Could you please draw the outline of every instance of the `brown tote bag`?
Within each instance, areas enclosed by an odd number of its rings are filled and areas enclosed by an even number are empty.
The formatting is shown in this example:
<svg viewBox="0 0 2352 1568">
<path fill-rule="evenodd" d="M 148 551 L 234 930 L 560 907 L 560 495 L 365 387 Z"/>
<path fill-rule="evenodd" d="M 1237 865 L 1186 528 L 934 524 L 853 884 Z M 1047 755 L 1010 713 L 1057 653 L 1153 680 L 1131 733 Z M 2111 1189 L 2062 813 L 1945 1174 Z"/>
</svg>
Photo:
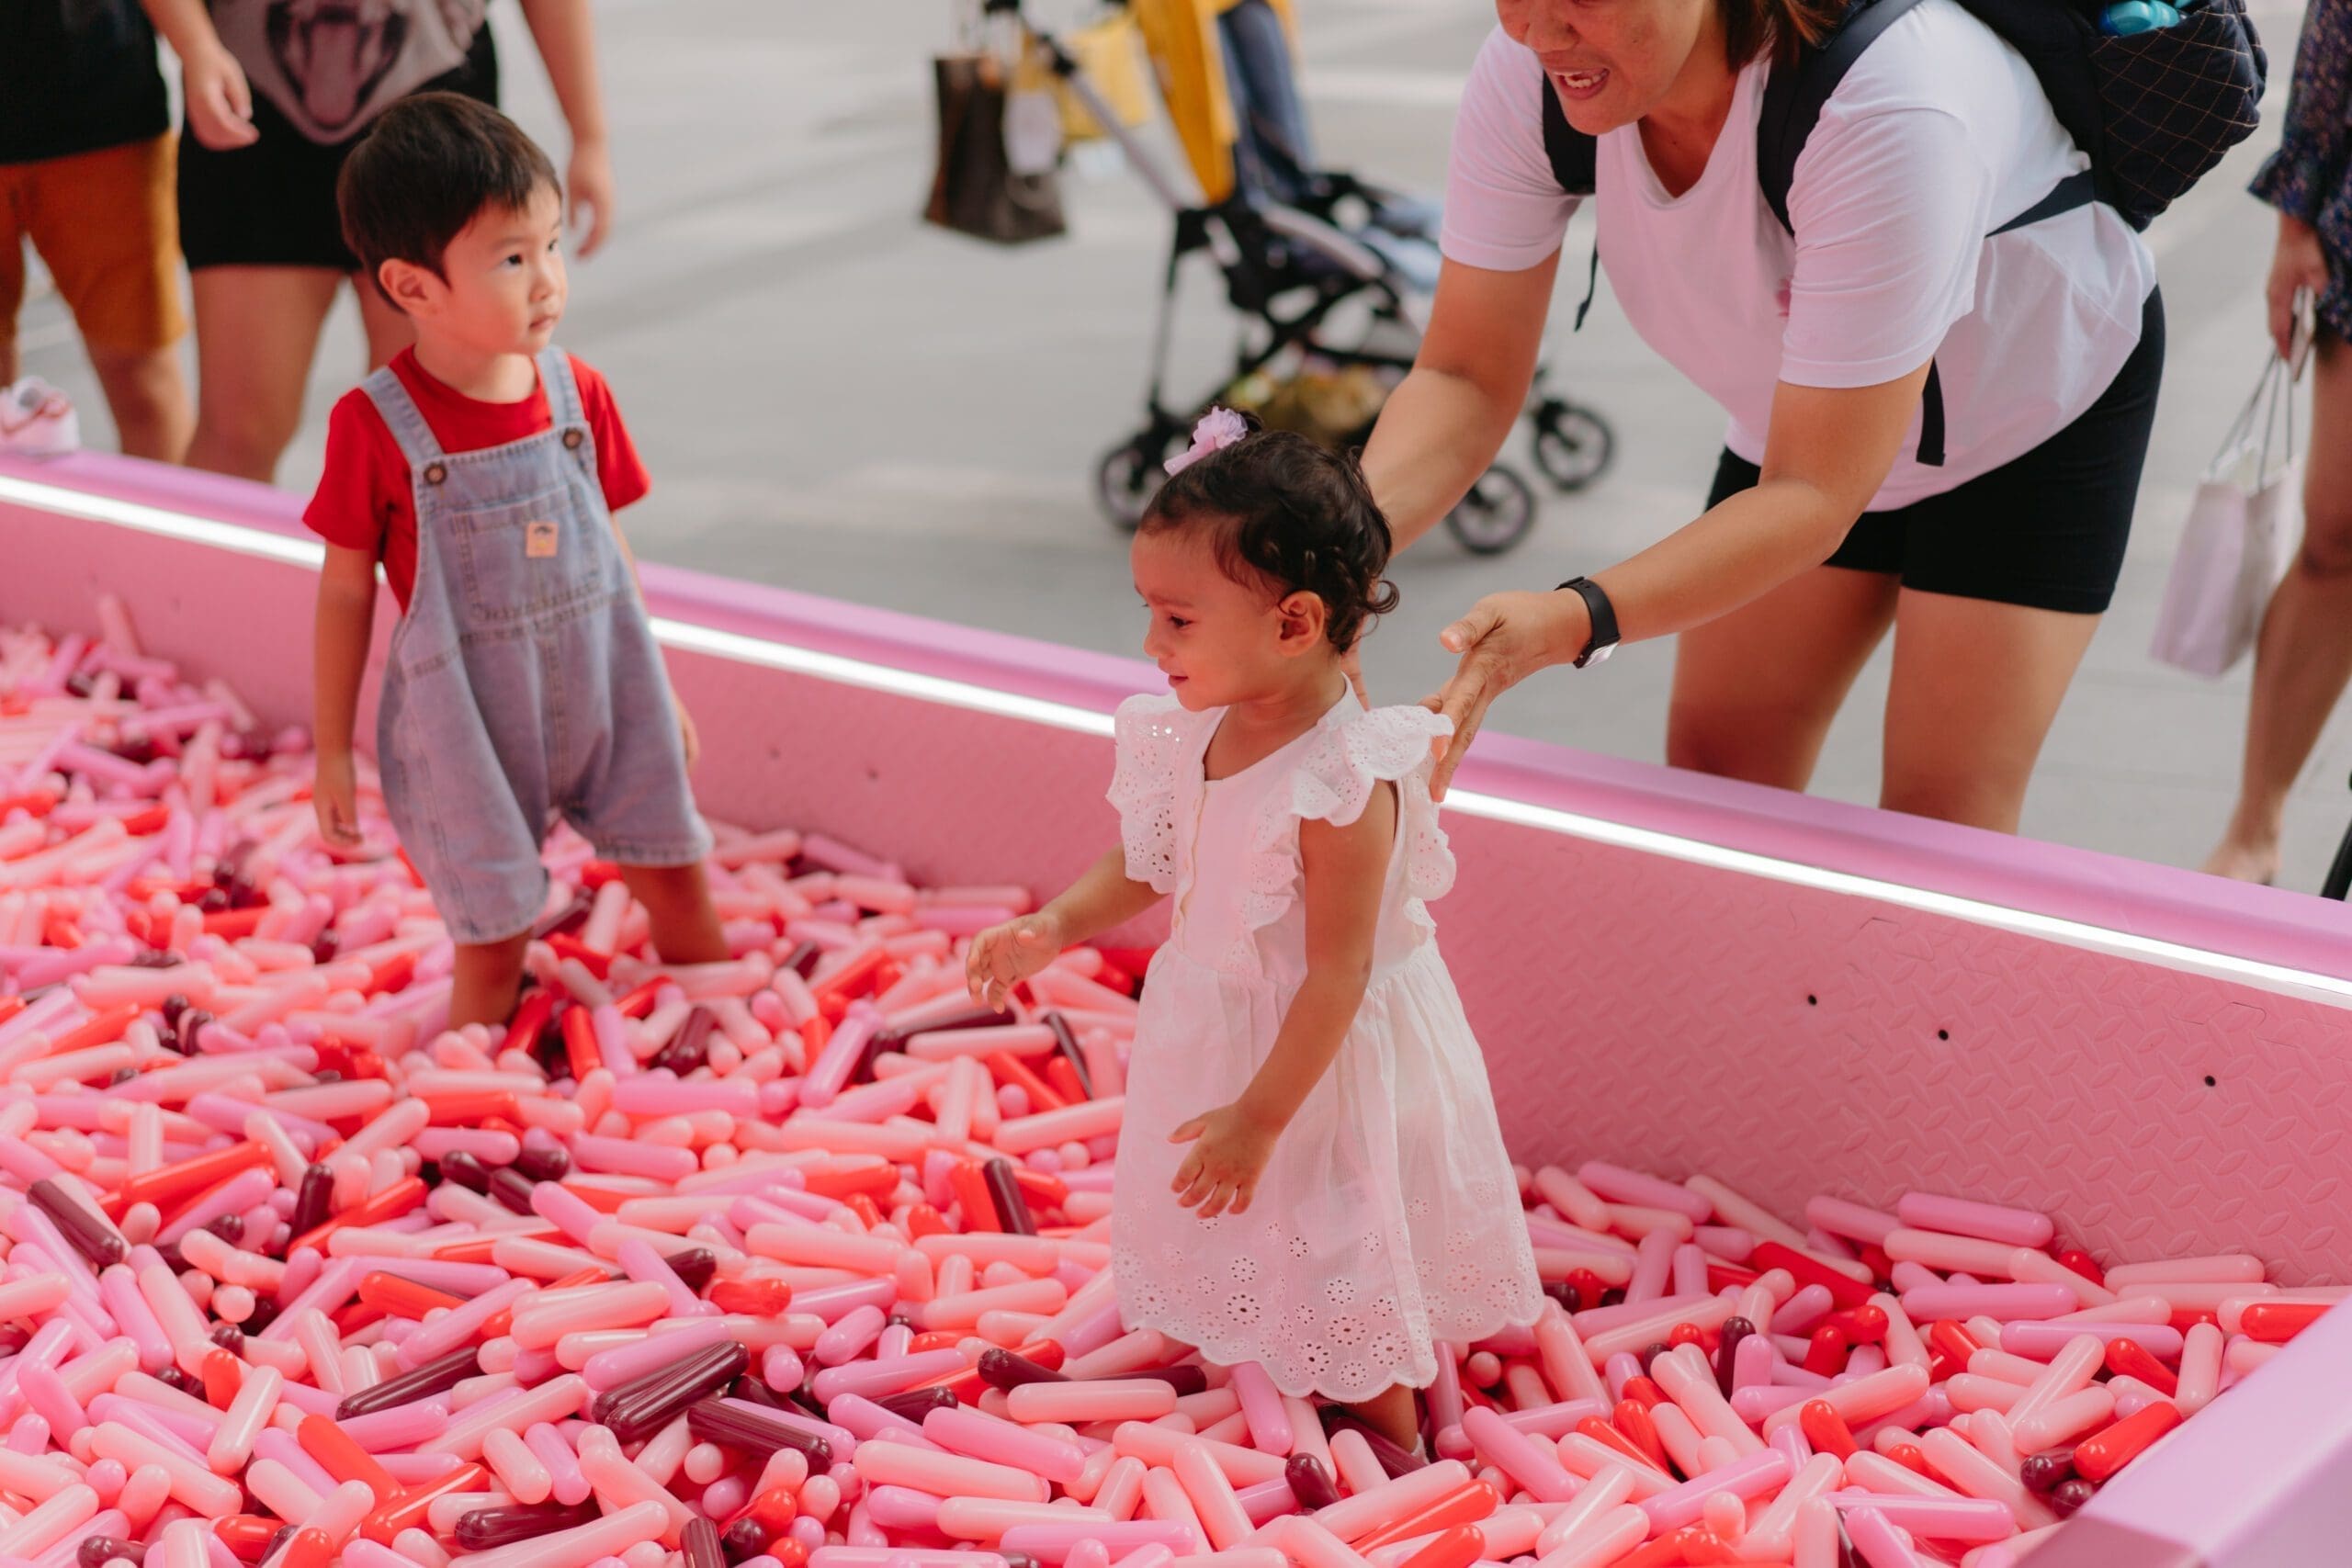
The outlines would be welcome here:
<svg viewBox="0 0 2352 1568">
<path fill-rule="evenodd" d="M 1057 175 L 1050 170 L 1035 175 L 1014 173 L 1007 154 L 1004 126 L 1007 89 L 1003 66 L 992 53 L 943 55 L 934 59 L 939 130 L 936 172 L 924 214 L 926 221 L 977 237 L 1008 244 L 1056 237 L 1066 230 Z"/>
</svg>

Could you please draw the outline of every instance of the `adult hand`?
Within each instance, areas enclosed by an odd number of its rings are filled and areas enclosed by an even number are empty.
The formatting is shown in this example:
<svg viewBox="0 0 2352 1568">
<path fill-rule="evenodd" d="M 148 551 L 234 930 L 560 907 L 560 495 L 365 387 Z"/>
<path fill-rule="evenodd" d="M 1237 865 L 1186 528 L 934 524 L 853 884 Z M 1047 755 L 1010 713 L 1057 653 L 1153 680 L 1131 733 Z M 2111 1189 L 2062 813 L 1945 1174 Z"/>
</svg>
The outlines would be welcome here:
<svg viewBox="0 0 2352 1568">
<path fill-rule="evenodd" d="M 183 62 L 183 90 L 189 126 L 198 141 L 210 151 L 222 152 L 246 147 L 256 141 L 260 133 L 253 123 L 251 89 L 241 65 L 225 49 L 217 47 L 200 51 Z"/>
<path fill-rule="evenodd" d="M 1573 660 L 1591 635 L 1588 611 L 1580 595 L 1570 592 L 1512 592 L 1488 595 L 1440 636 L 1442 646 L 1462 657 L 1454 676 L 1423 705 L 1452 719 L 1453 729 L 1431 777 L 1431 797 L 1441 800 L 1494 699 L 1540 668 Z"/>
<path fill-rule="evenodd" d="M 681 705 L 677 705 L 675 710 L 681 736 L 685 767 L 690 773 L 698 762 L 700 752 L 698 730 L 687 710 Z"/>
<path fill-rule="evenodd" d="M 2295 359 L 2297 320 L 2303 297 L 2316 299 L 2329 285 L 2327 266 L 2316 229 L 2302 220 L 2283 214 L 2266 288 L 2269 333 L 2281 358 Z M 2300 364 L 2290 367 L 2299 371 Z"/>
<path fill-rule="evenodd" d="M 582 259 L 592 255 L 604 244 L 612 225 L 615 181 L 608 148 L 601 140 L 575 142 L 566 175 L 567 222 L 575 231 L 586 230 L 575 250 Z"/>
</svg>

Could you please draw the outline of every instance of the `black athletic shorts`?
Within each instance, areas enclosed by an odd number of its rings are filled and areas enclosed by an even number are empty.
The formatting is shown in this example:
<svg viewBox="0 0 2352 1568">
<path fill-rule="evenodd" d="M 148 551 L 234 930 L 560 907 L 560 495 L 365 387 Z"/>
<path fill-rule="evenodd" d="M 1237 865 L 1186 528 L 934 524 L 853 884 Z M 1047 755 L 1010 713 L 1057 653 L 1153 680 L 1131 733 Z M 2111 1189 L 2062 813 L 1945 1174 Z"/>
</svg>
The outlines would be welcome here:
<svg viewBox="0 0 2352 1568">
<path fill-rule="evenodd" d="M 360 136 L 327 147 L 304 137 L 263 94 L 254 94 L 252 116 L 260 139 L 249 146 L 226 152 L 206 150 L 186 128 L 179 142 L 177 193 L 181 246 L 191 270 L 223 265 L 314 266 L 356 273 L 359 262 L 344 243 L 336 201 L 336 182 L 343 162 Z M 420 86 L 418 91 L 451 91 L 496 104 L 499 68 L 489 27 L 477 33 L 465 62 Z"/>
<path fill-rule="evenodd" d="M 2162 374 L 2165 322 L 2160 291 L 2152 290 L 2144 305 L 2140 342 L 2098 399 L 2074 422 L 2025 455 L 1947 491 L 1894 510 L 1863 513 L 1826 565 L 1897 576 L 1905 588 L 2077 614 L 2101 614 L 2109 607 L 2123 560 Z M 1720 460 L 1709 502 L 1711 507 L 1758 482 L 1759 468 L 1725 450 Z"/>
</svg>

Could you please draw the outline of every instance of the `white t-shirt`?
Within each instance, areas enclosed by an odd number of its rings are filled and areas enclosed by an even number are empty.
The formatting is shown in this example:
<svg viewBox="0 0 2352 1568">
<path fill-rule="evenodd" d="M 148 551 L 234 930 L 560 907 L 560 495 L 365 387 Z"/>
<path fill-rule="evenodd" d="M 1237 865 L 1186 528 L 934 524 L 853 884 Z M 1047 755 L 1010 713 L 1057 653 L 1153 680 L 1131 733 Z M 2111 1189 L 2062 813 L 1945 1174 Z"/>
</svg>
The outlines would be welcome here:
<svg viewBox="0 0 2352 1568">
<path fill-rule="evenodd" d="M 1922 0 L 1862 52 L 1828 101 L 1796 163 L 1789 200 L 1794 241 L 1766 204 L 1756 176 L 1756 132 L 1768 61 L 1741 72 L 1732 109 L 1701 179 L 1679 197 L 1669 197 L 1648 164 L 1636 126 L 1601 135 L 1596 152 L 1597 232 L 1612 290 L 1639 335 L 1729 412 L 1728 447 L 1751 462 L 1761 462 L 1776 382 L 1840 389 L 1883 384 L 1936 359 L 1946 411 L 1946 463 L 1930 468 L 1915 461 L 1917 421 L 1871 510 L 1889 510 L 1942 491 L 2019 457 L 2071 423 L 2099 396 L 2137 344 L 2155 264 L 2136 233 L 2109 207 L 2097 203 L 1988 239 L 2086 162 L 2054 117 L 2029 63 L 1953 0 Z M 1455 125 L 1441 244 L 1447 258 L 1487 270 L 1523 271 L 1557 250 L 1576 200 L 1561 191 L 1544 148 L 1541 95 L 1551 90 L 1536 55 L 1497 28 L 1476 61 Z"/>
</svg>

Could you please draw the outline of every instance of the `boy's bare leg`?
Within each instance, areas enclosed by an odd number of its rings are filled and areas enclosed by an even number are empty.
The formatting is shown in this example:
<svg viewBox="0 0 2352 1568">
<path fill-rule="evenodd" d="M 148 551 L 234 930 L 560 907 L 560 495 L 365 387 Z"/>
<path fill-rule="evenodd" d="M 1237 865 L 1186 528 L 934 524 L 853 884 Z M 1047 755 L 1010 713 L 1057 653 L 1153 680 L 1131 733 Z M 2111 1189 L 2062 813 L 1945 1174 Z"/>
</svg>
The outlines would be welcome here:
<svg viewBox="0 0 2352 1568">
<path fill-rule="evenodd" d="M 708 891 L 704 866 L 696 863 L 674 867 L 622 866 L 624 883 L 648 913 L 653 946 L 661 961 L 671 965 L 724 962 L 731 956 Z"/>
<path fill-rule="evenodd" d="M 515 1006 L 530 937 L 528 931 L 507 939 L 482 944 L 458 944 L 456 949 L 448 1027 L 458 1028 L 476 1021 L 496 1029 L 507 1022 Z"/>
</svg>

